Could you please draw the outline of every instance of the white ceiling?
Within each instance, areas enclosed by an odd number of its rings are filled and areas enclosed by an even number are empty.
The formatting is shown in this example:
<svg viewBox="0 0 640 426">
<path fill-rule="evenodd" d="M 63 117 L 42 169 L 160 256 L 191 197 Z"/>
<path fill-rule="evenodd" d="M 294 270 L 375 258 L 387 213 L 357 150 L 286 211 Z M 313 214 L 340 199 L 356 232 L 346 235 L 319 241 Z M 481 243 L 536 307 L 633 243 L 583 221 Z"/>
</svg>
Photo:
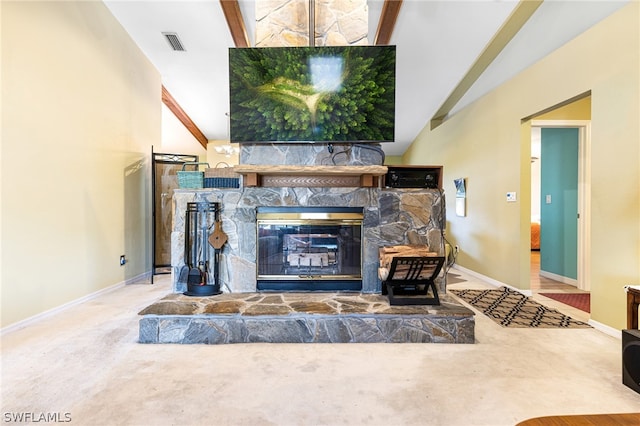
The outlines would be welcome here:
<svg viewBox="0 0 640 426">
<path fill-rule="evenodd" d="M 381 144 L 387 155 L 401 155 L 433 116 L 465 74 L 517 4 L 509 0 L 474 0 L 468 1 L 446 0 L 404 0 L 389 44 L 397 45 L 396 142 Z M 209 140 L 228 139 L 227 113 L 229 109 L 228 76 L 228 49 L 234 45 L 218 0 L 178 1 L 158 1 L 104 0 L 106 5 L 161 74 L 164 86 Z M 546 0 L 527 23 L 454 108 L 453 113 L 472 102 L 578 35 L 628 2 L 611 0 L 592 1 L 572 0 Z M 254 40 L 253 32 L 255 3 L 262 0 L 239 0 L 250 42 Z M 369 0 L 370 43 L 374 40 L 383 0 Z M 176 32 L 187 51 L 173 52 L 161 32 Z"/>
</svg>

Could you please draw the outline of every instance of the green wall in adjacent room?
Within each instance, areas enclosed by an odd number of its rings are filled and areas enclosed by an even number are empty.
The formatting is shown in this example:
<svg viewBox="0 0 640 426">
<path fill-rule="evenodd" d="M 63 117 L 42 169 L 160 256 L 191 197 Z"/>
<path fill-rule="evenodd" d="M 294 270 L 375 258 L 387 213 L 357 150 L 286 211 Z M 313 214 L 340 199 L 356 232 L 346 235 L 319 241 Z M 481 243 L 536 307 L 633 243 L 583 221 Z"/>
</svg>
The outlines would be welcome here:
<svg viewBox="0 0 640 426">
<path fill-rule="evenodd" d="M 543 128 L 541 134 L 541 195 L 540 204 L 541 208 L 540 247 L 540 270 L 557 276 L 577 280 L 577 255 L 578 225 L 577 221 L 578 205 L 578 162 L 579 128 Z"/>
</svg>

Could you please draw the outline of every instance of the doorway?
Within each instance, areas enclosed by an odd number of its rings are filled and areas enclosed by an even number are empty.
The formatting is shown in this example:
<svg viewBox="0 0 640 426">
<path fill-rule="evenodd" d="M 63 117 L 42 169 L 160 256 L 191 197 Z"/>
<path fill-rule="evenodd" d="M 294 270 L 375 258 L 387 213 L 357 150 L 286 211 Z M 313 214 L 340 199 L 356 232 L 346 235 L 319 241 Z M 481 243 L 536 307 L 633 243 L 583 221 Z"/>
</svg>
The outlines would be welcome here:
<svg viewBox="0 0 640 426">
<path fill-rule="evenodd" d="M 589 186 L 590 142 L 590 121 L 577 121 L 533 120 L 532 124 L 532 224 L 537 221 L 540 225 L 540 276 L 569 285 L 581 290 L 590 291 L 589 269 L 589 227 L 588 223 L 590 200 Z M 536 176 L 536 167 L 539 167 L 539 176 Z"/>
</svg>

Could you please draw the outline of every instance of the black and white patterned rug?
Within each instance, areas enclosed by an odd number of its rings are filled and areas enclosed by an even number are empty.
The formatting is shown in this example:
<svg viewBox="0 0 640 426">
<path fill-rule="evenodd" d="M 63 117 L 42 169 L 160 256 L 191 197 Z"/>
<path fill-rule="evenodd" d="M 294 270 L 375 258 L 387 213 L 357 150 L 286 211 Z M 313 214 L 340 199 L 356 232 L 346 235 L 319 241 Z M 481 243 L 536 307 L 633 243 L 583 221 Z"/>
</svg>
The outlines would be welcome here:
<svg viewBox="0 0 640 426">
<path fill-rule="evenodd" d="M 524 328 L 532 327 L 545 328 L 592 328 L 587 323 L 576 320 L 556 310 L 542 305 L 519 292 L 503 286 L 498 289 L 480 290 L 448 290 L 453 294 L 459 297 L 489 317 L 497 323 L 505 327 Z"/>
</svg>

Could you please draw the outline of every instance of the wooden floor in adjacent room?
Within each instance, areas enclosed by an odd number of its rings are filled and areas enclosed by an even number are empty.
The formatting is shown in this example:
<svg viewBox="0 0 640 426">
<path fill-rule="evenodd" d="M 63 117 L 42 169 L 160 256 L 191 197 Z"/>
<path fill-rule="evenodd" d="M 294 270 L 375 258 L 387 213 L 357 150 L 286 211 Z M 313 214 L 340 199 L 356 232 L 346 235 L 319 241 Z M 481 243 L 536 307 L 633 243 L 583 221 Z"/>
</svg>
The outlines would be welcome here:
<svg viewBox="0 0 640 426">
<path fill-rule="evenodd" d="M 550 291 L 561 291 L 575 293 L 582 293 L 583 291 L 572 285 L 567 284 L 547 278 L 543 277 L 539 275 L 540 269 L 540 251 L 532 250 L 531 253 L 531 290 L 536 293 Z"/>
</svg>

